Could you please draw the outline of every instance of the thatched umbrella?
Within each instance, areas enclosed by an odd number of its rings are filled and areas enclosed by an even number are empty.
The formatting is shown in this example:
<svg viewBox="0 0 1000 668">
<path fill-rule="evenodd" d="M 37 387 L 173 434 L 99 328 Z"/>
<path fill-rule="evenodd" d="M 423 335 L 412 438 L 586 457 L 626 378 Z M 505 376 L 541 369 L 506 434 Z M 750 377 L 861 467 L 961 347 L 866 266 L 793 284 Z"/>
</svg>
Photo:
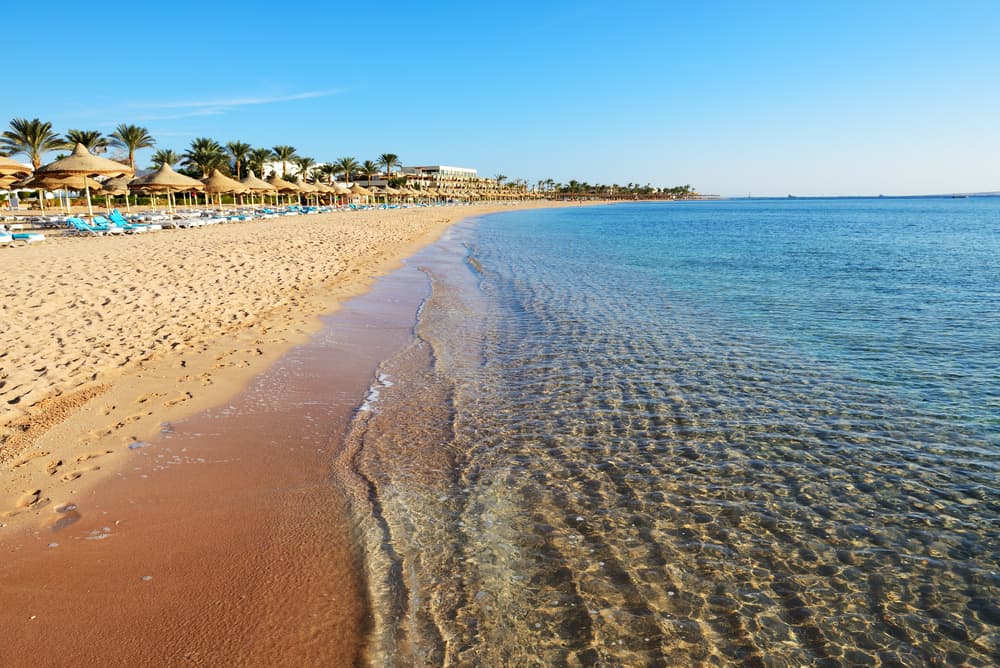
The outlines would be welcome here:
<svg viewBox="0 0 1000 668">
<path fill-rule="evenodd" d="M 127 211 L 130 211 L 129 194 L 128 184 L 131 179 L 125 175 L 109 179 L 102 183 L 102 192 L 106 199 L 106 207 L 111 208 L 107 199 L 109 196 L 124 195 L 126 199 L 126 205 Z"/>
<path fill-rule="evenodd" d="M 299 191 L 296 184 L 286 181 L 274 174 L 272 174 L 266 181 L 276 188 L 278 193 L 287 195 L 293 193 L 297 194 Z"/>
<path fill-rule="evenodd" d="M 300 193 L 306 196 L 306 201 L 308 204 L 308 199 L 310 195 L 314 194 L 317 190 L 313 185 L 306 182 L 300 177 L 293 183 L 298 189 Z"/>
<path fill-rule="evenodd" d="M 57 176 L 118 176 L 131 173 L 131 169 L 123 164 L 110 160 L 92 155 L 82 144 L 77 143 L 73 151 L 70 155 L 43 166 L 36 170 L 36 175 Z M 93 215 L 89 184 L 84 180 L 89 214 Z"/>
<path fill-rule="evenodd" d="M 313 184 L 319 194 L 320 193 L 326 195 L 336 195 L 337 190 L 330 185 L 320 182 L 316 182 L 318 183 Z M 327 197 L 328 204 L 331 198 Z"/>
<path fill-rule="evenodd" d="M 373 196 L 375 202 L 378 203 L 379 196 L 383 196 L 385 205 L 389 204 L 388 203 L 388 196 L 385 191 L 385 189 L 377 186 L 370 186 L 369 189 Z"/>
<path fill-rule="evenodd" d="M 219 207 L 222 208 L 221 194 L 226 193 L 242 193 L 249 192 L 249 188 L 241 183 L 222 174 L 218 169 L 214 169 L 211 175 L 203 180 L 206 193 L 216 193 L 218 196 Z"/>
<path fill-rule="evenodd" d="M 0 156 L 0 176 L 22 176 L 30 174 L 34 169 L 29 165 L 22 164 L 4 156 Z"/>
<path fill-rule="evenodd" d="M 251 194 L 251 203 L 253 203 L 253 193 L 259 193 L 263 194 L 269 192 L 277 192 L 277 188 L 273 185 L 255 176 L 252 170 L 249 170 L 247 175 L 239 181 L 246 186 Z"/>
<path fill-rule="evenodd" d="M 131 181 L 128 185 L 132 189 L 150 193 L 166 193 L 168 202 L 168 210 L 172 211 L 173 207 L 171 199 L 171 194 L 182 191 L 204 190 L 204 184 L 196 179 L 178 173 L 167 163 L 163 163 L 160 168 L 156 171 Z"/>
<path fill-rule="evenodd" d="M 368 190 L 356 183 L 351 186 L 350 191 L 352 194 L 368 198 L 372 198 L 372 193 Z"/>
<path fill-rule="evenodd" d="M 102 185 L 95 180 L 81 175 L 71 176 L 56 176 L 37 173 L 20 180 L 13 184 L 16 189 L 32 189 L 41 191 L 74 190 L 83 190 L 87 188 L 91 190 L 101 190 Z M 68 213 L 70 210 L 67 194 L 65 205 Z M 62 205 L 64 200 L 59 198 Z"/>
<path fill-rule="evenodd" d="M 394 188 L 390 186 L 385 185 L 382 190 L 386 195 L 386 202 L 388 205 L 389 197 L 393 197 L 396 198 L 402 195 L 401 191 Z"/>
</svg>

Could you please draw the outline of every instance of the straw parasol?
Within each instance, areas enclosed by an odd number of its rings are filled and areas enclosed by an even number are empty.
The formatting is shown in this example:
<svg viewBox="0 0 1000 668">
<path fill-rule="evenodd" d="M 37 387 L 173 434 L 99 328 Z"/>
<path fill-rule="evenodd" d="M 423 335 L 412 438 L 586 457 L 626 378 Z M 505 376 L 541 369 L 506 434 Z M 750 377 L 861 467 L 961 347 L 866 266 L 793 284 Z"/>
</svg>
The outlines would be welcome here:
<svg viewBox="0 0 1000 668">
<path fill-rule="evenodd" d="M 167 193 L 168 209 L 172 210 L 171 194 L 176 192 L 194 190 L 204 190 L 205 186 L 198 180 L 176 172 L 168 163 L 163 163 L 157 171 L 135 179 L 128 184 L 130 188 L 144 192 L 153 193 Z"/>
<path fill-rule="evenodd" d="M 313 185 L 306 182 L 299 176 L 294 183 L 300 194 L 306 195 L 306 200 L 308 203 L 308 196 L 315 193 L 317 190 Z"/>
<path fill-rule="evenodd" d="M 20 163 L 4 156 L 0 156 L 0 176 L 8 176 L 25 175 L 30 174 L 33 170 L 31 166 Z"/>
<path fill-rule="evenodd" d="M 239 181 L 247 187 L 252 197 L 253 193 L 258 193 L 277 192 L 277 187 L 255 176 L 252 170 L 249 170 L 247 175 Z"/>
<path fill-rule="evenodd" d="M 361 196 L 368 198 L 372 198 L 372 192 L 356 183 L 351 186 L 350 191 L 351 194 Z"/>
<path fill-rule="evenodd" d="M 130 211 L 128 182 L 129 184 L 130 178 L 126 175 L 110 178 L 102 183 L 102 192 L 106 199 L 106 207 L 110 208 L 107 197 L 117 195 L 125 195 L 126 199 L 126 205 L 127 211 Z"/>
<path fill-rule="evenodd" d="M 336 189 L 330 185 L 320 182 L 316 182 L 318 183 L 313 184 L 317 191 L 318 192 L 327 195 L 336 195 Z M 329 198 L 326 199 L 329 201 Z"/>
<path fill-rule="evenodd" d="M 276 186 L 255 176 L 254 172 L 250 170 L 247 175 L 240 182 L 252 192 L 259 192 L 274 191 L 278 189 Z"/>
<path fill-rule="evenodd" d="M 88 188 L 93 191 L 101 190 L 102 184 L 93 179 L 82 175 L 70 176 L 56 176 L 37 173 L 21 179 L 13 184 L 16 189 L 31 189 L 47 191 L 66 190 L 83 190 Z M 68 194 L 65 203 L 60 197 L 60 203 L 65 205 L 69 212 Z"/>
<path fill-rule="evenodd" d="M 221 193 L 242 193 L 249 192 L 249 188 L 243 184 L 222 174 L 218 169 L 214 169 L 211 175 L 203 181 L 206 193 L 213 193 L 218 194 L 219 200 L 219 206 L 221 209 Z"/>
<path fill-rule="evenodd" d="M 272 174 L 266 181 L 275 187 L 280 194 L 291 194 L 299 192 L 296 184 L 286 181 L 275 174 Z"/>
<path fill-rule="evenodd" d="M 36 170 L 36 174 L 51 176 L 117 176 L 131 173 L 131 169 L 123 164 L 110 160 L 92 155 L 82 144 L 78 143 L 70 155 L 43 166 Z M 89 184 L 84 180 L 89 214 L 93 217 L 93 210 L 91 201 Z"/>
</svg>

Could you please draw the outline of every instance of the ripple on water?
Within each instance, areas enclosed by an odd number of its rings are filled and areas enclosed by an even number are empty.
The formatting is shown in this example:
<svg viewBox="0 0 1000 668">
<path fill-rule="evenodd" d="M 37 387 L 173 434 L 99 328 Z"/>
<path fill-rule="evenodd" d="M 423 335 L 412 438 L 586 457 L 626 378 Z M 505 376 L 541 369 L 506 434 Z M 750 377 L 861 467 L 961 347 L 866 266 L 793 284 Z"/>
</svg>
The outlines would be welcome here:
<svg viewBox="0 0 1000 668">
<path fill-rule="evenodd" d="M 867 349 L 860 334 L 873 318 L 901 310 L 896 302 L 850 305 L 837 245 L 862 233 L 836 209 L 840 237 L 821 249 L 831 264 L 815 269 L 830 286 L 819 291 L 811 274 L 794 290 L 761 291 L 769 258 L 741 255 L 740 244 L 718 246 L 716 255 L 695 256 L 683 229 L 672 228 L 681 250 L 644 256 L 622 231 L 638 223 L 598 217 L 592 237 L 556 219 L 544 233 L 522 219 L 465 231 L 476 236 L 477 272 L 427 262 L 435 291 L 421 311 L 417 341 L 381 369 L 393 382 L 376 382 L 378 411 L 358 415 L 348 449 L 376 616 L 373 656 L 410 656 L 423 662 L 489 665 L 689 665 L 697 662 L 753 665 L 991 663 L 997 658 L 1000 619 L 996 425 L 968 406 L 968 392 L 952 391 L 939 368 L 913 381 L 913 348 L 928 349 L 927 335 L 888 337 L 876 330 Z M 816 301 L 837 301 L 834 317 L 809 323 L 803 300 L 811 285 Z M 759 230 L 720 227 L 713 232 L 762 249 Z M 711 263 L 721 282 L 708 286 L 705 274 L 682 275 L 678 266 Z M 778 236 L 779 241 L 814 263 L 806 240 Z M 752 326 L 751 305 L 781 329 Z M 858 258 L 864 277 L 880 266 L 871 258 Z M 758 279 L 752 287 L 739 284 L 739 270 Z M 608 261 L 594 271 L 593 252 Z M 996 332 L 977 348 L 996 346 Z"/>
</svg>

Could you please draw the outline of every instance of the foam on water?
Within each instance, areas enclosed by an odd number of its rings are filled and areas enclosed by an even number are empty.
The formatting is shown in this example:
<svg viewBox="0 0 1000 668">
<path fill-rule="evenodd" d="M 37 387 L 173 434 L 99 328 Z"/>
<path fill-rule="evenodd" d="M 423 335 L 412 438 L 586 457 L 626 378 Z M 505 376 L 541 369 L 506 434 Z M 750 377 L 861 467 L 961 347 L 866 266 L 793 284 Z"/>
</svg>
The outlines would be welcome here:
<svg viewBox="0 0 1000 668">
<path fill-rule="evenodd" d="M 374 613 L 370 655 L 377 665 L 689 665 L 702 662 L 759 665 L 994 663 L 1000 656 L 997 469 L 1000 464 L 1000 327 L 999 201 L 892 201 L 667 204 L 503 214 L 457 229 L 440 250 L 420 259 L 434 289 L 421 310 L 414 343 L 384 365 L 366 407 L 356 417 L 344 456 Z"/>
</svg>

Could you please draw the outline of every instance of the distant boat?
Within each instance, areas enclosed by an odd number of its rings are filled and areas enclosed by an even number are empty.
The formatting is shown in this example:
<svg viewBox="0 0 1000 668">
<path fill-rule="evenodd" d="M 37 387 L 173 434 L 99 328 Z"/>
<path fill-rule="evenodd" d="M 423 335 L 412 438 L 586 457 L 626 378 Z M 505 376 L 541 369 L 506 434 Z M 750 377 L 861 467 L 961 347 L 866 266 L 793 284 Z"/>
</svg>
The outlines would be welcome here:
<svg viewBox="0 0 1000 668">
<path fill-rule="evenodd" d="M 795 199 L 795 196 L 791 195 L 793 194 L 788 194 L 787 199 Z"/>
<path fill-rule="evenodd" d="M 967 195 L 961 194 L 953 194 L 952 193 L 951 198 L 967 198 Z"/>
</svg>

